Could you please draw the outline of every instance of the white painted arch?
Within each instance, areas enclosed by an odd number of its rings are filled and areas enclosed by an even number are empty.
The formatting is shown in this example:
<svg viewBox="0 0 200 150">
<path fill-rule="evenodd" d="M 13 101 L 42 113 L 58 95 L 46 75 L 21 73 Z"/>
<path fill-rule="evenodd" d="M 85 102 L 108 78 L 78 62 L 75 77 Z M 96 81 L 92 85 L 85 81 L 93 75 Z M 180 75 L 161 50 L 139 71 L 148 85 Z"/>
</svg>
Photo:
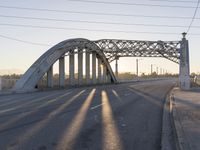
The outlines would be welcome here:
<svg viewBox="0 0 200 150">
<path fill-rule="evenodd" d="M 50 68 L 57 60 L 67 53 L 70 53 L 76 49 L 84 49 L 90 52 L 96 52 L 98 56 L 106 67 L 109 74 L 111 78 L 111 82 L 116 83 L 117 81 L 111 67 L 102 51 L 95 43 L 86 39 L 79 38 L 77 39 L 71 39 L 63 41 L 54 46 L 47 51 L 35 61 L 32 65 L 25 73 L 17 82 L 13 88 L 14 91 L 30 91 L 34 90 L 39 81 Z"/>
</svg>

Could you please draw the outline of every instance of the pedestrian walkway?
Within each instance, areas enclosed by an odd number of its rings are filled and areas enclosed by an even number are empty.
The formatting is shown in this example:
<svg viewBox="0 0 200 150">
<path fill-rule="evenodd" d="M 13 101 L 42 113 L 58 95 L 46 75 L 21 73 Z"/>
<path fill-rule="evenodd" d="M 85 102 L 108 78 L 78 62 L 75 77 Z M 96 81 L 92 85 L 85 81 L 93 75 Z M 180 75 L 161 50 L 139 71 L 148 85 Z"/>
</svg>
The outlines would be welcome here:
<svg viewBox="0 0 200 150">
<path fill-rule="evenodd" d="M 189 91 L 182 91 L 178 88 L 177 88 L 173 90 L 172 95 L 174 95 L 173 110 L 173 115 L 174 123 L 178 139 L 178 142 L 181 150 L 200 150 L 200 88 L 193 89 Z"/>
</svg>

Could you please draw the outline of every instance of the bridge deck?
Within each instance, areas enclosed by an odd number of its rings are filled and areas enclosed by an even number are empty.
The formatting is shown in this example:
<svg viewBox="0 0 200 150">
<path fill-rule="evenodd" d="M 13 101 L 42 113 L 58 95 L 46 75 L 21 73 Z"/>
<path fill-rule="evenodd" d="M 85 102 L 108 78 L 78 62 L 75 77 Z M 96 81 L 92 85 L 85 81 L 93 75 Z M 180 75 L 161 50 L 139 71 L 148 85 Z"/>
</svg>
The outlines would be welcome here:
<svg viewBox="0 0 200 150">
<path fill-rule="evenodd" d="M 22 150 L 35 149 L 51 150 L 56 149 L 75 149 L 79 150 L 86 149 L 126 149 L 143 150 L 148 148 L 148 150 L 160 150 L 161 138 L 162 112 L 165 95 L 175 81 L 173 80 L 163 80 L 161 81 L 145 82 L 136 84 L 130 83 L 115 85 L 92 87 L 86 89 L 82 88 L 54 91 L 39 92 L 26 94 L 9 95 L 0 97 L 0 149 L 18 149 Z"/>
</svg>

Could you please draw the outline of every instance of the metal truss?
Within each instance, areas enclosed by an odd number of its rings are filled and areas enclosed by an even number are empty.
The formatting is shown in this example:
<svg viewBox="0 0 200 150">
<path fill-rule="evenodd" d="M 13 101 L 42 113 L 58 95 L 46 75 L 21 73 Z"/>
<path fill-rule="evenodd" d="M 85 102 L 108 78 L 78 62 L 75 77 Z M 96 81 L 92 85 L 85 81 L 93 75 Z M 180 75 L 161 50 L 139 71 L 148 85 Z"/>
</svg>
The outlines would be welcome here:
<svg viewBox="0 0 200 150">
<path fill-rule="evenodd" d="M 111 62 L 114 60 L 119 58 L 120 57 L 163 57 L 172 61 L 179 64 L 180 56 L 180 49 L 181 41 L 146 41 L 126 40 L 106 39 L 102 39 L 102 40 L 93 41 L 104 53 L 109 62 Z"/>
</svg>

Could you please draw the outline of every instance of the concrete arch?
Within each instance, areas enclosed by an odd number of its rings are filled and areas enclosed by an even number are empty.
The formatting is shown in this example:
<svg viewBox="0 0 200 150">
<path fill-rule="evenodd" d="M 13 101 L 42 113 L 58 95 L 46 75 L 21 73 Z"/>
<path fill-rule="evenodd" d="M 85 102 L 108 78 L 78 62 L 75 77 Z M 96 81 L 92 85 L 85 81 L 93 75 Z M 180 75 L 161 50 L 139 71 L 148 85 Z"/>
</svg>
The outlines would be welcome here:
<svg viewBox="0 0 200 150">
<path fill-rule="evenodd" d="M 71 53 L 74 49 L 85 49 L 90 52 L 96 52 L 98 56 L 99 57 L 100 57 L 104 65 L 106 66 L 108 74 L 110 75 L 112 84 L 117 82 L 111 67 L 102 50 L 93 42 L 86 39 L 70 39 L 61 42 L 51 48 L 41 56 L 35 62 L 25 73 L 17 82 L 13 88 L 14 91 L 29 91 L 34 90 L 38 82 L 43 76 L 57 60 L 67 53 Z"/>
</svg>

